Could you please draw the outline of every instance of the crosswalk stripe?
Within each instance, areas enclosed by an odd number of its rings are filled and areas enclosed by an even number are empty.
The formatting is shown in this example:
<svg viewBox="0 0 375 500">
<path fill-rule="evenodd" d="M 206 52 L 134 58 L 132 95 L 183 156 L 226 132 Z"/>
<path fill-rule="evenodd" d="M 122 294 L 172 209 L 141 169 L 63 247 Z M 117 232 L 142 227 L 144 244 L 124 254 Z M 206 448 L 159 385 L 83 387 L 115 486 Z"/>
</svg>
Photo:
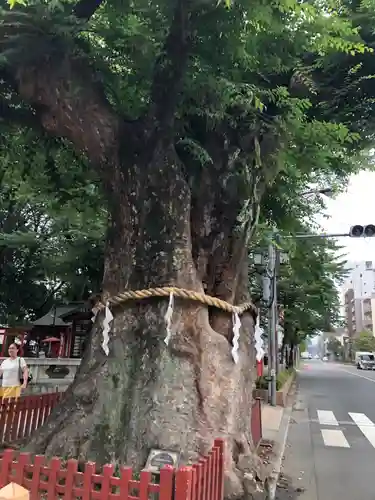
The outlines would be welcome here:
<svg viewBox="0 0 375 500">
<path fill-rule="evenodd" d="M 350 448 L 350 446 L 344 434 L 341 430 L 325 429 L 321 429 L 321 432 L 324 443 L 326 446 L 333 447 Z"/>
<path fill-rule="evenodd" d="M 361 413 L 350 413 L 349 411 L 349 415 L 359 428 L 364 435 L 375 449 L 375 425 L 365 414 Z"/>
<path fill-rule="evenodd" d="M 321 410 L 317 410 L 318 418 L 320 425 L 326 425 L 337 426 L 339 425 L 337 420 L 333 412 L 334 411 Z"/>
</svg>

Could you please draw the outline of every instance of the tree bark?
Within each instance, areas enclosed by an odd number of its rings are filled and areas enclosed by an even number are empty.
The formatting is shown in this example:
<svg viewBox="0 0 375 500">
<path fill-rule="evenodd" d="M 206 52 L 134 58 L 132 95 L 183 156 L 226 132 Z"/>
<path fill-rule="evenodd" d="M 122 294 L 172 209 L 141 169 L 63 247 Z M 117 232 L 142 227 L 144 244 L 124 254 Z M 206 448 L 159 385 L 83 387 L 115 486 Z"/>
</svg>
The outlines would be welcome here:
<svg viewBox="0 0 375 500">
<path fill-rule="evenodd" d="M 293 342 L 290 342 L 289 347 L 288 364 L 288 369 L 294 367 L 294 358 L 295 346 Z"/>
</svg>

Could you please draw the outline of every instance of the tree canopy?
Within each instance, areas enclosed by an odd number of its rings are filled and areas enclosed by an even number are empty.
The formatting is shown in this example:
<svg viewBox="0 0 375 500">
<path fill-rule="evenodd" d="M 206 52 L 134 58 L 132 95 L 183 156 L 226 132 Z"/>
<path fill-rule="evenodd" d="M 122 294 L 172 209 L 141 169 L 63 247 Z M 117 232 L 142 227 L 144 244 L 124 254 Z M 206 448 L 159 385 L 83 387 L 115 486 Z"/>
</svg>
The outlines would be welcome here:
<svg viewBox="0 0 375 500">
<path fill-rule="evenodd" d="M 371 352 L 375 352 L 375 338 L 371 332 L 364 331 L 359 334 L 359 337 L 354 340 L 353 345 L 354 351 Z"/>
<path fill-rule="evenodd" d="M 0 240 L 1 269 L 0 308 L 0 323 L 11 326 L 24 324 L 46 313 L 54 302 L 60 300 L 80 300 L 88 297 L 90 293 L 101 289 L 106 211 L 101 206 L 101 200 L 96 186 L 90 180 L 79 162 L 63 149 L 57 150 L 53 144 L 38 144 L 34 135 L 4 136 L 1 152 L 0 192 L 1 227 Z M 42 146 L 47 146 L 47 152 Z"/>
<path fill-rule="evenodd" d="M 335 337 L 331 337 L 328 341 L 326 346 L 328 353 L 333 355 L 337 357 L 339 357 L 343 355 L 343 346 L 340 341 L 336 338 Z"/>
</svg>

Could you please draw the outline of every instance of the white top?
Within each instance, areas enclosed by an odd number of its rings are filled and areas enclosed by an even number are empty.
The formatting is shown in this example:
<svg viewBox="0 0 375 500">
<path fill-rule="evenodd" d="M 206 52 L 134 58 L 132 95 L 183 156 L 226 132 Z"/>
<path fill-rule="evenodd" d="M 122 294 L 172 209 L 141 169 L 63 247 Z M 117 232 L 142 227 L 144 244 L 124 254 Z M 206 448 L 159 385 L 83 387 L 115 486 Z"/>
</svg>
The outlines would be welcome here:
<svg viewBox="0 0 375 500">
<path fill-rule="evenodd" d="M 18 357 L 14 359 L 9 358 L 5 360 L 1 363 L 0 367 L 2 371 L 2 387 L 18 387 L 21 385 L 20 380 L 20 367 L 22 371 L 27 365 L 24 359 Z"/>
</svg>

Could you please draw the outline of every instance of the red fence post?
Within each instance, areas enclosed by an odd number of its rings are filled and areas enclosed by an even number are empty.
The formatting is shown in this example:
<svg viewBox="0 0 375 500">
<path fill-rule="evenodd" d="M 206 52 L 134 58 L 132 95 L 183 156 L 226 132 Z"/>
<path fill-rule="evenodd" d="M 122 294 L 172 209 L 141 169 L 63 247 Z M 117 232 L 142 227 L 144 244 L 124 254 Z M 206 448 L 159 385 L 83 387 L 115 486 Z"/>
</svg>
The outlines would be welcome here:
<svg viewBox="0 0 375 500">
<path fill-rule="evenodd" d="M 45 460 L 44 456 L 38 455 L 34 459 L 33 466 L 31 483 L 30 488 L 30 500 L 38 500 L 41 496 L 40 491 L 39 493 L 40 481 L 41 475 Z"/>
<path fill-rule="evenodd" d="M 47 500 L 55 500 L 56 492 L 55 488 L 56 484 L 58 481 L 58 472 L 60 471 L 61 465 L 61 461 L 58 457 L 53 457 L 48 465 L 48 479 L 47 496 Z"/>
<path fill-rule="evenodd" d="M 159 495 L 159 500 L 171 500 L 173 497 L 173 486 L 174 468 L 169 465 L 165 465 L 160 471 Z M 127 500 L 126 496 L 124 500 Z"/>
<path fill-rule="evenodd" d="M 202 464 L 198 463 L 200 464 L 195 464 L 194 463 L 193 468 L 195 472 L 194 476 L 195 484 L 193 484 L 194 493 L 195 497 L 194 498 L 195 500 L 199 500 L 203 498 L 203 485 L 202 481 L 203 475 L 203 468 Z"/>
<path fill-rule="evenodd" d="M 183 467 L 176 470 L 175 485 L 175 493 L 174 500 L 190 500 L 192 495 L 192 471 L 191 467 Z"/>
<path fill-rule="evenodd" d="M 140 478 L 139 495 L 139 500 L 148 500 L 149 498 L 149 484 L 151 481 L 152 476 L 151 472 L 146 470 L 142 470 L 140 474 Z"/>
<path fill-rule="evenodd" d="M 213 487 L 212 495 L 212 499 L 217 500 L 218 494 L 218 466 L 219 456 L 218 449 L 215 445 L 212 450 L 213 456 L 213 462 L 212 483 L 212 489 Z"/>
<path fill-rule="evenodd" d="M 0 401 L 0 443 L 4 443 L 2 442 L 5 441 L 6 424 L 7 418 L 7 406 L 6 401 L 1 398 Z"/>
<path fill-rule="evenodd" d="M 83 488 L 82 500 L 90 500 L 91 496 L 92 482 L 92 478 L 95 473 L 96 467 L 96 466 L 95 462 L 90 462 L 85 464 L 85 468 L 83 478 L 82 490 Z M 127 497 L 124 498 L 127 500 Z"/>
<path fill-rule="evenodd" d="M 251 418 L 251 432 L 253 442 L 256 448 L 260 441 L 262 436 L 261 409 L 261 402 L 260 398 L 255 398 L 255 399 L 252 405 Z"/>
<path fill-rule="evenodd" d="M 0 488 L 2 488 L 8 484 L 8 479 L 11 472 L 13 461 L 14 454 L 13 450 L 5 450 L 0 460 Z"/>
<path fill-rule="evenodd" d="M 15 468 L 15 475 L 13 476 L 14 482 L 22 486 L 24 486 L 24 482 L 25 470 L 26 467 L 30 462 L 31 455 L 28 453 L 21 453 L 18 457 L 17 462 Z"/>
<path fill-rule="evenodd" d="M 215 439 L 214 444 L 218 448 L 219 452 L 218 467 L 219 472 L 218 477 L 218 490 L 217 499 L 214 500 L 223 500 L 224 498 L 224 462 L 225 444 L 224 440 L 220 438 L 221 439 Z"/>
<path fill-rule="evenodd" d="M 106 464 L 103 468 L 101 476 L 102 476 L 101 487 L 100 494 L 101 500 L 109 500 L 111 491 L 111 478 L 113 474 L 114 470 L 114 466 L 111 464 Z"/>
<path fill-rule="evenodd" d="M 74 498 L 73 489 L 75 485 L 75 476 L 77 472 L 78 468 L 78 461 L 74 459 L 69 459 L 67 462 L 67 466 L 65 482 L 65 491 L 64 498 L 65 500 L 69 500 L 72 498 Z"/>
</svg>

